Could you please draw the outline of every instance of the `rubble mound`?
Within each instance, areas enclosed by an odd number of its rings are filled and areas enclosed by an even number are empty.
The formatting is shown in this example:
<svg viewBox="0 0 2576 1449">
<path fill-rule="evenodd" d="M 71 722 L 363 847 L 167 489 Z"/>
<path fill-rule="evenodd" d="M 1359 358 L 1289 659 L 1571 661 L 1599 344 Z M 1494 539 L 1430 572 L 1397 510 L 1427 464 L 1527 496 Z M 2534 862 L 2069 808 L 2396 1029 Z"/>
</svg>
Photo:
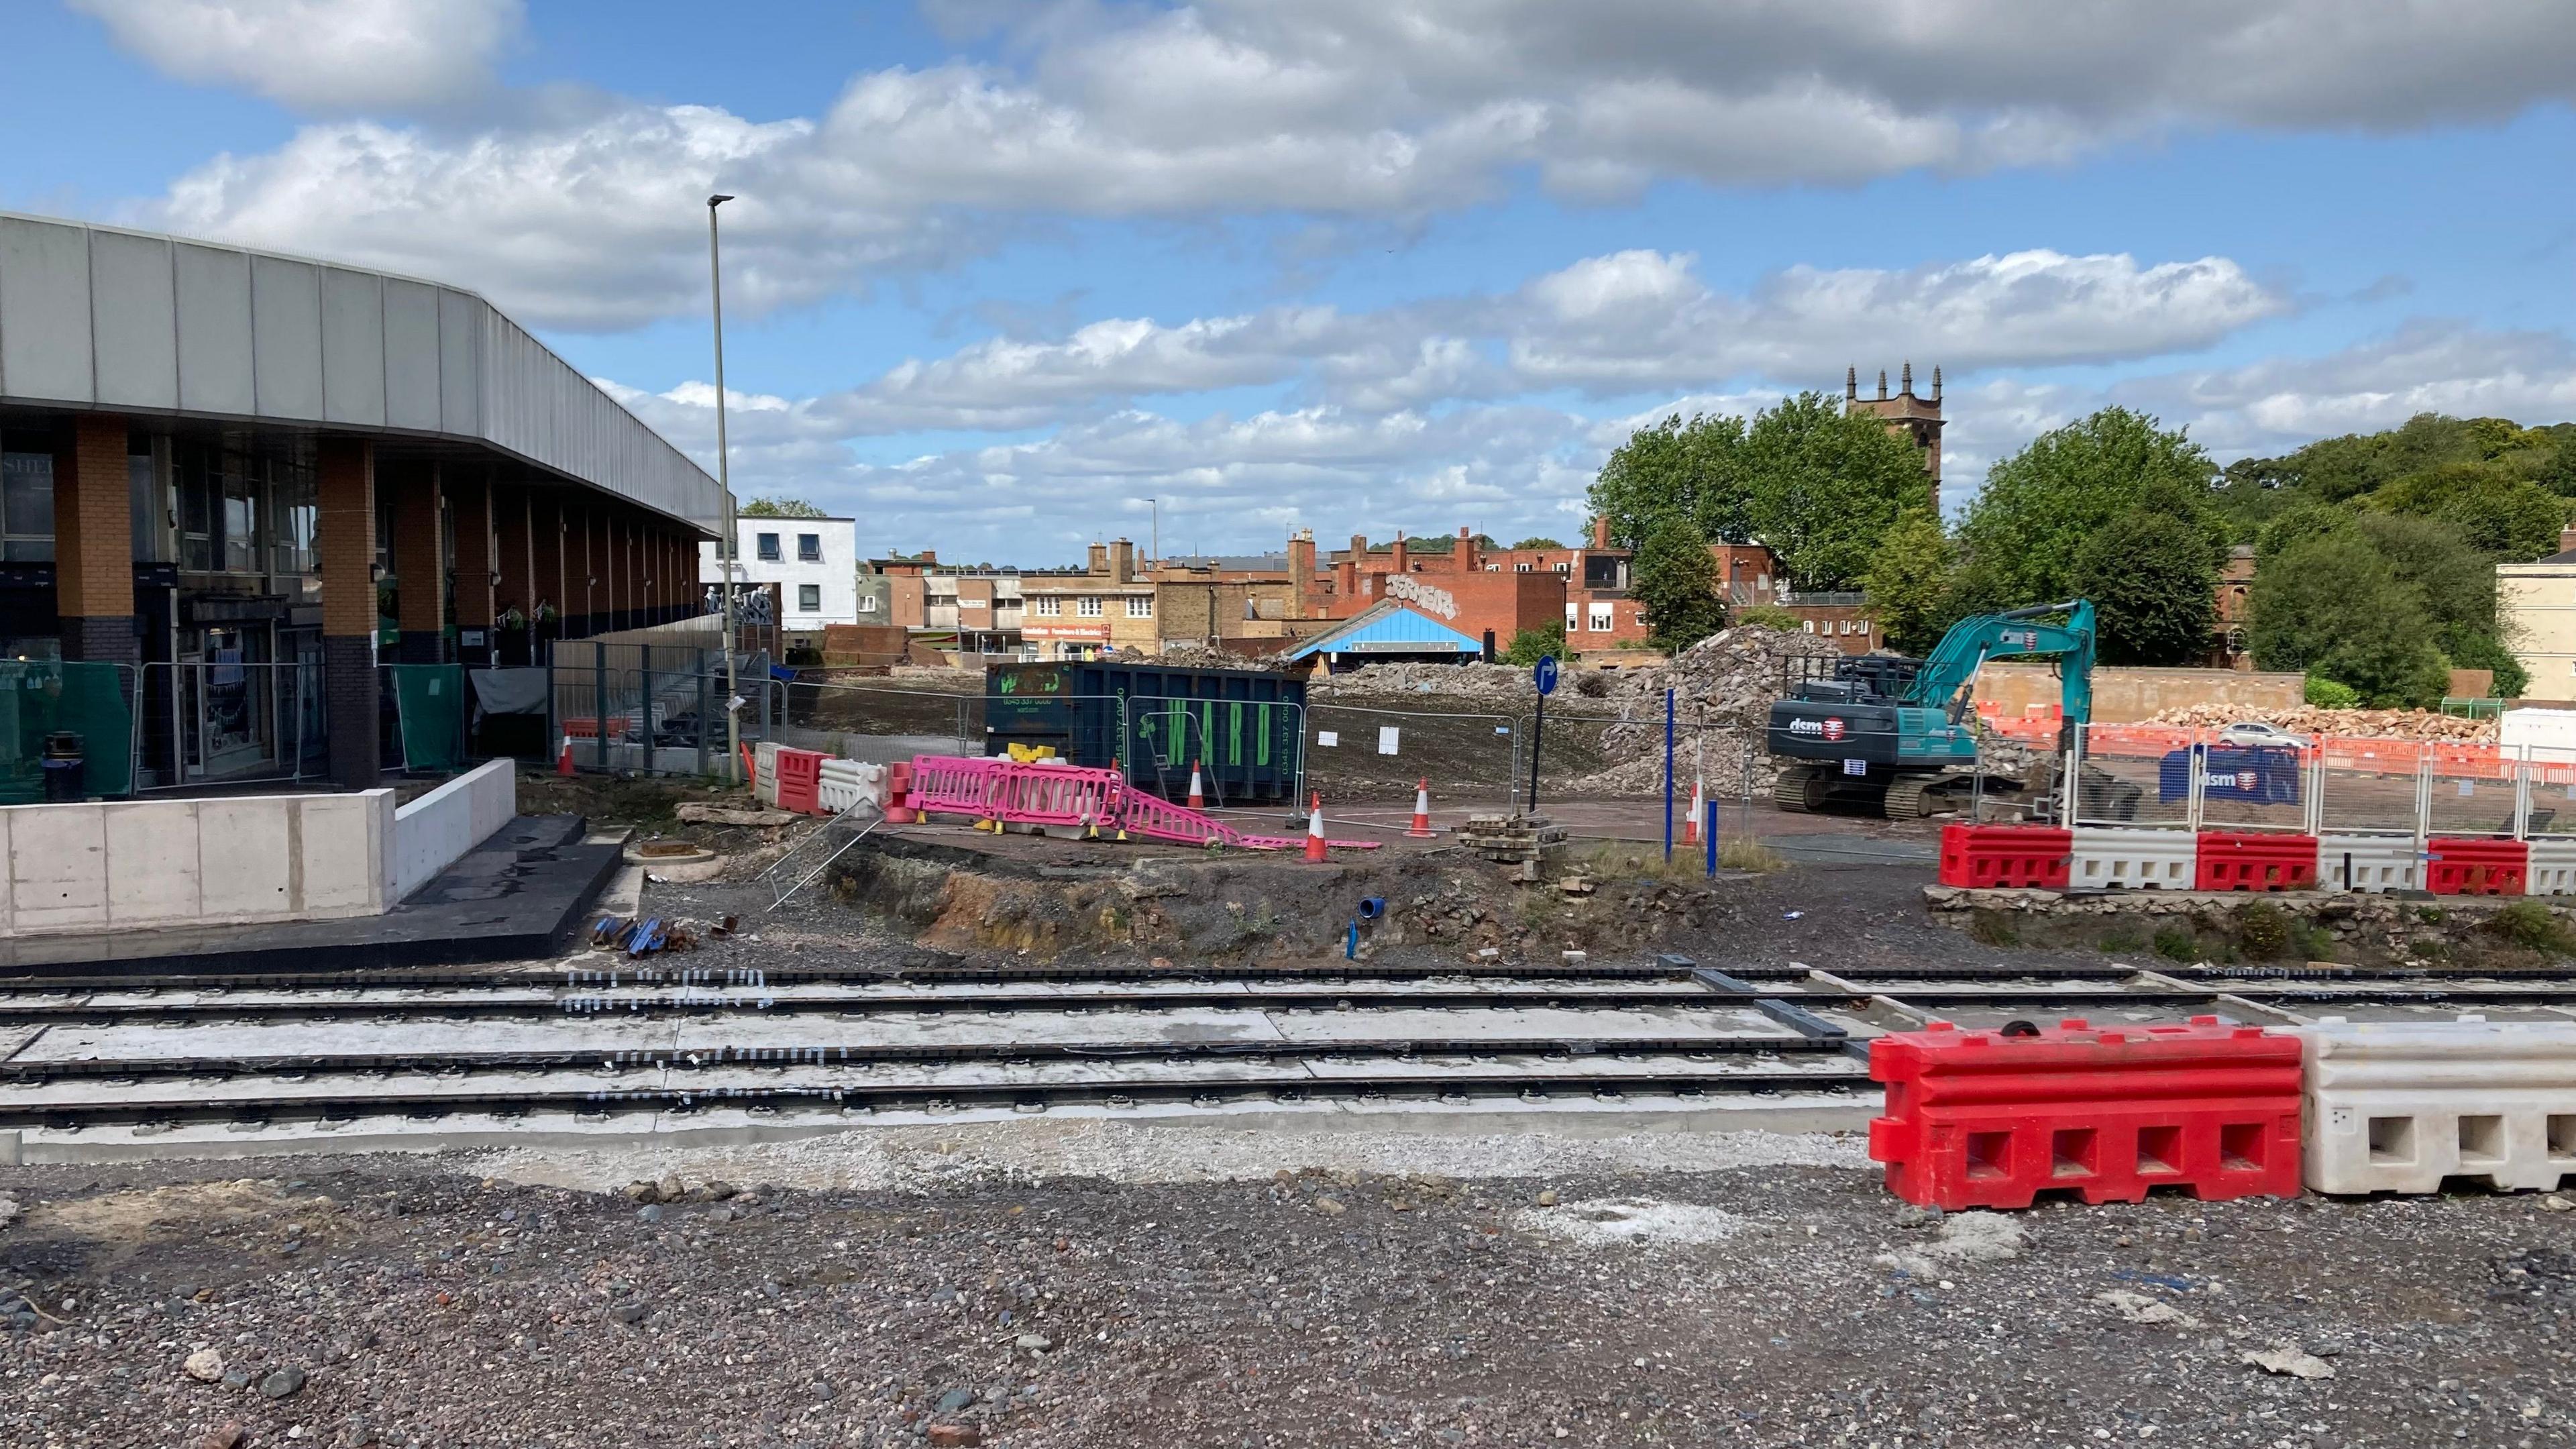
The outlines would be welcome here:
<svg viewBox="0 0 2576 1449">
<path fill-rule="evenodd" d="M 1278 656 L 1251 656 L 1198 643 L 1176 641 L 1166 643 L 1151 662 L 1174 668 L 1268 671 L 1282 667 Z"/>
<path fill-rule="evenodd" d="M 1573 784 L 1579 792 L 1622 795 L 1651 794 L 1661 789 L 1664 743 L 1661 698 L 1667 688 L 1674 690 L 1680 737 L 1674 769 L 1683 780 L 1698 774 L 1717 798 L 1768 794 L 1777 774 L 1762 745 L 1771 706 L 1809 666 L 1797 661 L 1834 658 L 1842 651 L 1823 637 L 1756 625 L 1732 627 L 1688 647 L 1662 666 L 1611 673 L 1609 697 L 1626 718 L 1601 729 L 1600 749 L 1609 764 Z"/>
<path fill-rule="evenodd" d="M 2496 718 L 2475 719 L 2423 710 L 2325 709 L 2312 706 L 2258 707 L 2207 704 L 2169 709 L 2152 716 L 2148 723 L 2204 728 L 2219 728 L 2240 723 L 2263 722 L 2295 734 L 2406 739 L 2420 741 L 2477 743 L 2497 740 L 2500 726 Z"/>
<path fill-rule="evenodd" d="M 1369 664 L 1343 674 L 1317 674 L 1309 684 L 1309 698 L 1316 701 L 1400 697 L 1427 694 L 1524 707 L 1536 702 L 1530 670 L 1522 666 L 1473 662 L 1458 664 L 1410 662 Z"/>
</svg>

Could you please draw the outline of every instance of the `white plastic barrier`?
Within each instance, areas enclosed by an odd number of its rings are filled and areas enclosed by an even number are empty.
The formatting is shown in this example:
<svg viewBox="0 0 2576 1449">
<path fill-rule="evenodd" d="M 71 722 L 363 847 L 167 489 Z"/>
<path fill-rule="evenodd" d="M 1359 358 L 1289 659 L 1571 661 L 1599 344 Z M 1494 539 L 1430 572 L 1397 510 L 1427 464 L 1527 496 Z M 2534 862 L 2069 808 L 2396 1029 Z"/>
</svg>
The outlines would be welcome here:
<svg viewBox="0 0 2576 1449">
<path fill-rule="evenodd" d="M 2526 889 L 2527 895 L 2576 895 L 2576 839 L 2534 837 L 2527 842 L 2529 859 Z"/>
<path fill-rule="evenodd" d="M 883 765 L 843 759 L 827 759 L 819 766 L 818 803 L 827 814 L 842 814 L 863 806 L 875 811 L 883 808 L 886 770 Z"/>
<path fill-rule="evenodd" d="M 2196 877 L 2197 836 L 2187 831 L 2102 828 L 2076 828 L 2072 833 L 2069 888 L 2078 890 L 2123 889 L 2192 890 Z"/>
<path fill-rule="evenodd" d="M 2382 893 L 2394 890 L 2419 890 L 2423 888 L 2424 868 L 2422 845 L 2412 837 L 2326 834 L 2319 838 L 2318 884 L 2322 890 Z"/>
<path fill-rule="evenodd" d="M 777 741 L 763 740 L 754 744 L 754 791 L 757 798 L 772 808 L 778 808 L 777 785 L 777 752 L 780 747 Z"/>
<path fill-rule="evenodd" d="M 2303 1039 L 2305 1109 L 2304 1181 L 2313 1190 L 2332 1193 L 2435 1193 L 2447 1177 L 2479 1178 L 2498 1190 L 2547 1190 L 2576 1175 L 2576 1022 L 2489 1022 L 2477 1015 L 2451 1022 L 2352 1022 L 2333 1016 L 2293 1031 Z"/>
</svg>

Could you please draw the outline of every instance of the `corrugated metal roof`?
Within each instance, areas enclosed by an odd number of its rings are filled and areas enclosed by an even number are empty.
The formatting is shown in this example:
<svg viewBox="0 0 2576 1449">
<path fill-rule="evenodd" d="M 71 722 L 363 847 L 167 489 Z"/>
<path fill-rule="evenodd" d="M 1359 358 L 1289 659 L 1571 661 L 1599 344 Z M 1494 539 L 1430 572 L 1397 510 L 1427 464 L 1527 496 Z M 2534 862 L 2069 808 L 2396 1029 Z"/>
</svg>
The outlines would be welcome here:
<svg viewBox="0 0 2576 1449">
<path fill-rule="evenodd" d="M 48 218 L 0 213 L 0 401 L 469 440 L 714 533 L 724 513 L 716 481 L 600 388 L 476 294 L 437 283 L 239 247 Z"/>
<path fill-rule="evenodd" d="M 1318 654 L 1357 653 L 1481 653 L 1482 643 L 1415 609 L 1395 601 L 1381 601 L 1326 632 L 1311 637 L 1287 656 L 1295 660 Z"/>
</svg>

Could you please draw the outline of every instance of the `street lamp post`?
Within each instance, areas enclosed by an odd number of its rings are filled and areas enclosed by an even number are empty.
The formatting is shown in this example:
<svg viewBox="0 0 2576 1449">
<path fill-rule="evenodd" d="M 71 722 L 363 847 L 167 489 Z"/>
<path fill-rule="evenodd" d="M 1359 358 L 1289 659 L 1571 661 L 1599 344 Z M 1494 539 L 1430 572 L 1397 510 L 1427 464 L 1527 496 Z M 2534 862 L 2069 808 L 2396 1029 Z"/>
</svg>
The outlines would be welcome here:
<svg viewBox="0 0 2576 1449">
<path fill-rule="evenodd" d="M 723 644 L 726 696 L 727 778 L 730 783 L 741 784 L 738 681 L 736 669 L 737 622 L 736 575 L 738 568 L 738 526 L 734 497 L 730 489 L 721 308 L 721 279 L 717 208 L 734 197 L 715 193 L 708 200 L 719 482 L 724 501 L 724 528 L 719 558 L 722 564 Z"/>
</svg>

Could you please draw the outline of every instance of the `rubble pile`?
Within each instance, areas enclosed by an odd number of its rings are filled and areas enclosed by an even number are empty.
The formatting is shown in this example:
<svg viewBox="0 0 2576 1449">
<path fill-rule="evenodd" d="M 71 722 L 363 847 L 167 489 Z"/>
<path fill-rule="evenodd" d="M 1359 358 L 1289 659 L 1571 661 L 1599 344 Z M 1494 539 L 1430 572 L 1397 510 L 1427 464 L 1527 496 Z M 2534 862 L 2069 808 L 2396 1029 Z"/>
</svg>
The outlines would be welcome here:
<svg viewBox="0 0 2576 1449">
<path fill-rule="evenodd" d="M 1366 665 L 1346 673 L 1314 675 L 1307 694 L 1315 702 L 1431 695 L 1510 706 L 1515 713 L 1535 703 L 1536 696 L 1530 670 L 1523 666 L 1472 662 L 1461 664 L 1405 662 Z"/>
<path fill-rule="evenodd" d="M 1177 668 L 1267 671 L 1281 666 L 1277 657 L 1252 656 L 1193 642 L 1169 640 L 1150 662 L 1158 665 Z"/>
<path fill-rule="evenodd" d="M 1727 629 L 1686 649 L 1662 666 L 1597 675 L 1609 683 L 1605 699 L 1569 701 L 1576 707 L 1609 705 L 1624 718 L 1601 729 L 1600 750 L 1609 764 L 1573 784 L 1577 791 L 1623 795 L 1654 793 L 1661 789 L 1664 741 L 1661 699 L 1666 688 L 1676 691 L 1677 739 L 1675 769 L 1679 779 L 1702 778 L 1717 799 L 1767 795 L 1777 773 L 1761 745 L 1771 706 L 1801 674 L 1800 659 L 1830 659 L 1841 653 L 1833 643 L 1818 636 L 1753 625 Z"/>
<path fill-rule="evenodd" d="M 2419 741 L 2475 743 L 2496 741 L 2500 723 L 2493 718 L 2475 719 L 2423 710 L 2329 709 L 2306 706 L 2276 708 L 2207 704 L 2166 710 L 2153 716 L 2148 723 L 2207 728 L 2254 722 L 2267 723 L 2294 734 L 2408 739 Z"/>
</svg>

